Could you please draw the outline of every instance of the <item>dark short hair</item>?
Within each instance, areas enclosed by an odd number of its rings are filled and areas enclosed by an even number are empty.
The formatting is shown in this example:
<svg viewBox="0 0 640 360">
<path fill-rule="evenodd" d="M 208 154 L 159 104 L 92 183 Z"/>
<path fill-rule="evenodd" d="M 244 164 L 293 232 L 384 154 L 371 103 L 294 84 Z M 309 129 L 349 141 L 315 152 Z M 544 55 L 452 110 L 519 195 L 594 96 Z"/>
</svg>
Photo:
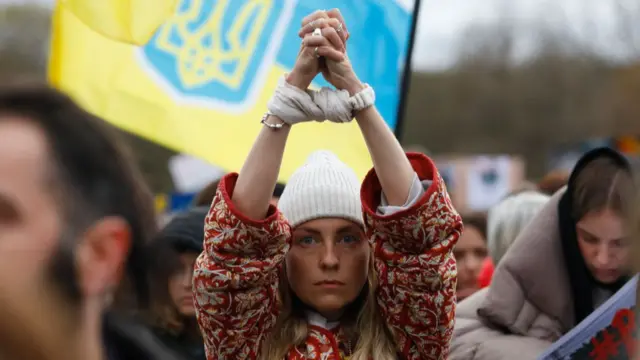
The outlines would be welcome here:
<svg viewBox="0 0 640 360">
<path fill-rule="evenodd" d="M 273 196 L 273 197 L 278 198 L 280 198 L 281 197 L 283 193 L 285 188 L 285 184 L 283 183 L 277 183 L 274 189 Z"/>
<path fill-rule="evenodd" d="M 0 87 L 0 118 L 10 116 L 33 124 L 44 132 L 47 142 L 51 167 L 47 170 L 54 195 L 60 197 L 59 202 L 67 230 L 77 237 L 94 222 L 107 216 L 118 216 L 124 219 L 130 228 L 132 239 L 131 248 L 125 265 L 130 283 L 133 287 L 137 300 L 146 303 L 148 295 L 146 276 L 145 246 L 154 234 L 157 226 L 153 198 L 141 175 L 112 128 L 104 121 L 84 110 L 69 97 L 60 92 L 45 85 L 21 83 Z M 71 282 L 76 279 L 64 279 Z"/>
<path fill-rule="evenodd" d="M 211 206 L 212 201 L 215 196 L 220 180 L 221 179 L 216 179 L 203 188 L 200 192 L 196 194 L 192 205 L 197 207 L 202 206 Z"/>
<path fill-rule="evenodd" d="M 487 233 L 487 214 L 483 212 L 472 212 L 470 213 L 462 214 L 462 218 L 463 224 L 465 228 L 474 227 L 482 236 L 486 243 Z"/>
<path fill-rule="evenodd" d="M 542 193 L 551 196 L 566 185 L 567 185 L 570 175 L 569 171 L 560 170 L 556 170 L 550 172 L 543 177 L 537 184 L 537 190 Z"/>
</svg>

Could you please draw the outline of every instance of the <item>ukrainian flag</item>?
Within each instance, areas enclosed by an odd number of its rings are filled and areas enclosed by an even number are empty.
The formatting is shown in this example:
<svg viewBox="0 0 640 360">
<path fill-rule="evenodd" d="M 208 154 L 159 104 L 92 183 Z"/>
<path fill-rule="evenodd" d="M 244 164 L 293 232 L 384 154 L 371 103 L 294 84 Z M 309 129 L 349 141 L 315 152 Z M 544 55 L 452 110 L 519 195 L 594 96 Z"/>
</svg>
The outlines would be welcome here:
<svg viewBox="0 0 640 360">
<path fill-rule="evenodd" d="M 358 75 L 376 90 L 378 107 L 391 127 L 395 128 L 401 77 L 400 69 L 406 58 L 413 11 L 411 1 L 388 0 L 154 0 L 58 0 L 54 13 L 52 46 L 49 68 L 50 82 L 73 97 L 89 110 L 121 128 L 178 151 L 202 158 L 228 171 L 239 170 L 261 126 L 260 121 L 279 78 L 293 67 L 300 45 L 297 34 L 302 18 L 319 7 L 339 7 L 350 30 L 349 54 Z M 313 150 L 329 149 L 363 176 L 371 165 L 364 142 L 355 123 L 345 125 L 325 123 L 295 125 L 288 144 L 280 180 L 285 181 Z M 315 86 L 327 85 L 320 77 Z"/>
</svg>

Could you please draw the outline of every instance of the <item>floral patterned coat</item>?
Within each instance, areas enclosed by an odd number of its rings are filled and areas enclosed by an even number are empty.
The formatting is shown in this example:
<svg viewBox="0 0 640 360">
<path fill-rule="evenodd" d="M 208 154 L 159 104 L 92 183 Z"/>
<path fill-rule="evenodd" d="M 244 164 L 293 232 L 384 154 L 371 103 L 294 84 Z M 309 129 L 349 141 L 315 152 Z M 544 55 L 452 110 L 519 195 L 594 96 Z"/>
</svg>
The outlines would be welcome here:
<svg viewBox="0 0 640 360">
<path fill-rule="evenodd" d="M 422 154 L 407 154 L 420 180 L 427 180 L 430 184 L 418 201 L 407 209 L 385 216 L 374 212 L 381 200 L 381 186 L 374 170 L 370 171 L 364 180 L 361 191 L 366 233 L 372 245 L 376 270 L 379 278 L 378 305 L 394 338 L 400 358 L 404 360 L 433 359 L 446 359 L 453 329 L 455 310 L 456 267 L 452 250 L 462 230 L 461 218 L 453 208 L 444 184 L 432 161 Z M 205 222 L 204 250 L 197 260 L 194 275 L 194 294 L 199 325 L 204 335 L 207 359 L 257 359 L 263 342 L 274 325 L 279 312 L 278 303 L 278 275 L 290 242 L 291 229 L 286 219 L 272 206 L 266 218 L 261 220 L 247 218 L 236 209 L 230 200 L 238 174 L 229 174 L 222 179 Z M 310 354 L 312 359 L 341 359 L 340 340 L 329 331 L 311 326 L 305 354 L 293 347 L 286 359 L 299 360 Z"/>
</svg>

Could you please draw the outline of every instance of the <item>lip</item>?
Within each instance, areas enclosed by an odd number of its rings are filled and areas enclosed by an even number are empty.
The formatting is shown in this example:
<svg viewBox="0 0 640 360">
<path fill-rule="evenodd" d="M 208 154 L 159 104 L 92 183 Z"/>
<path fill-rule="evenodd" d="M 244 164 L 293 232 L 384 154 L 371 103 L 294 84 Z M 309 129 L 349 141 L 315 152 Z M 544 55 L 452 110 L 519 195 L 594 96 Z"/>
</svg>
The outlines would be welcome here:
<svg viewBox="0 0 640 360">
<path fill-rule="evenodd" d="M 184 304 L 193 304 L 193 298 L 190 297 L 186 297 L 181 300 L 181 302 Z"/>
<path fill-rule="evenodd" d="M 342 286 L 346 285 L 344 283 L 336 280 L 323 280 L 325 281 L 316 282 L 315 284 L 316 286 L 327 287 L 333 288 Z"/>
<path fill-rule="evenodd" d="M 615 276 L 618 274 L 617 270 L 609 270 L 603 269 L 605 270 L 596 270 L 596 274 L 600 275 L 601 276 L 607 276 L 605 277 Z"/>
</svg>

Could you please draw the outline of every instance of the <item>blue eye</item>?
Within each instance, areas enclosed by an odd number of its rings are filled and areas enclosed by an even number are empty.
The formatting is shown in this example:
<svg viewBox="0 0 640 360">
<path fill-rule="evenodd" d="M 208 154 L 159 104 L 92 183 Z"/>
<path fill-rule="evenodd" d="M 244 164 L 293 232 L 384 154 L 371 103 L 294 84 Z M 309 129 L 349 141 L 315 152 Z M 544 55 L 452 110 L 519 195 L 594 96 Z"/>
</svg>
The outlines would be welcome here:
<svg viewBox="0 0 640 360">
<path fill-rule="evenodd" d="M 298 243 L 304 245 L 310 245 L 314 243 L 315 241 L 313 237 L 309 236 L 306 236 L 299 239 L 298 238 Z"/>
<path fill-rule="evenodd" d="M 358 240 L 359 239 L 355 236 L 351 235 L 346 235 L 342 237 L 341 242 L 348 244 L 352 244 L 357 242 Z"/>
</svg>

